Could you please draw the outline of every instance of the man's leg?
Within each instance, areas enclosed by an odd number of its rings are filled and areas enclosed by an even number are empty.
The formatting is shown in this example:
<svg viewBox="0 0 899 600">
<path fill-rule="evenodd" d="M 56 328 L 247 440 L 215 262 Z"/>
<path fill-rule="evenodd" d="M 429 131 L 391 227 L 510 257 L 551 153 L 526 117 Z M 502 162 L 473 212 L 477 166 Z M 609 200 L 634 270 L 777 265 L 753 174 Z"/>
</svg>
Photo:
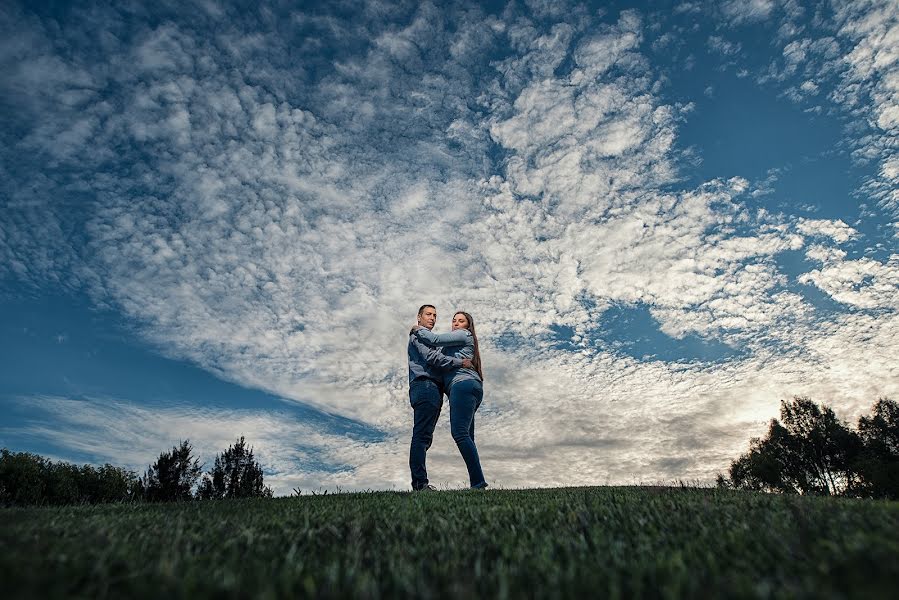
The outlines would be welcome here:
<svg viewBox="0 0 899 600">
<path fill-rule="evenodd" d="M 414 413 L 414 422 L 410 450 L 409 462 L 412 480 L 412 489 L 417 490 L 429 485 L 426 467 L 426 453 L 432 443 L 434 430 L 441 411 L 442 403 L 442 396 L 436 383 L 429 380 L 416 380 L 410 384 L 410 400 Z"/>
</svg>

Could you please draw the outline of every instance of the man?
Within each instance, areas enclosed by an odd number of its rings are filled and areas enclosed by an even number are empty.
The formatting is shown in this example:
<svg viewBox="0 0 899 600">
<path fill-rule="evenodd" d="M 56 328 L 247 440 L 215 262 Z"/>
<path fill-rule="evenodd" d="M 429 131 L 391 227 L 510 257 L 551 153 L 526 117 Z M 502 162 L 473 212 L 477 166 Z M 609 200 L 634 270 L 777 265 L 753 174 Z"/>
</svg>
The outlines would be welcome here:
<svg viewBox="0 0 899 600">
<path fill-rule="evenodd" d="M 410 402 L 414 412 L 414 421 L 409 460 L 413 490 L 436 490 L 429 483 L 425 464 L 427 451 L 431 446 L 434 430 L 442 408 L 443 396 L 442 378 L 441 373 L 455 368 L 466 367 L 471 368 L 471 360 L 448 357 L 438 349 L 430 348 L 418 340 L 415 335 L 410 334 L 408 346 L 409 388 Z M 419 308 L 417 320 L 418 325 L 430 330 L 435 326 L 437 315 L 436 308 L 432 305 L 424 305 Z"/>
</svg>

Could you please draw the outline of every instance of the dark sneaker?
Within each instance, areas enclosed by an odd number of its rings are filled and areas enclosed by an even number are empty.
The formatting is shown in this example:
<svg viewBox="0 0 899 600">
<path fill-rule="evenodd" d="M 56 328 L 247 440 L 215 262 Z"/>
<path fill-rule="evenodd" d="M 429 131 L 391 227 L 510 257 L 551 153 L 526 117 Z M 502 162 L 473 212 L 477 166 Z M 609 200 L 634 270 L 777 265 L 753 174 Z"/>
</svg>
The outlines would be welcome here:
<svg viewBox="0 0 899 600">
<path fill-rule="evenodd" d="M 437 491 L 437 488 L 430 484 L 428 484 L 424 486 L 413 491 L 422 491 L 426 492 L 429 491 Z"/>
<path fill-rule="evenodd" d="M 475 490 L 481 489 L 485 489 L 489 486 L 488 485 L 485 481 L 481 483 L 473 486 L 472 485 L 470 489 Z"/>
</svg>

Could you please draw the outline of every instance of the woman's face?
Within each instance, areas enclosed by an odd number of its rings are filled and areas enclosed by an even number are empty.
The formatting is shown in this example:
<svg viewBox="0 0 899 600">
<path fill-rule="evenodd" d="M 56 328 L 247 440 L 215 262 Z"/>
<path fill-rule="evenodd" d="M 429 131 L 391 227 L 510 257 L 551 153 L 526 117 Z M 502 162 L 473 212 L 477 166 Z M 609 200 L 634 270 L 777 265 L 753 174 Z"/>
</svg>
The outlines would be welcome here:
<svg viewBox="0 0 899 600">
<path fill-rule="evenodd" d="M 460 313 L 456 313 L 453 317 L 452 324 L 452 330 L 456 330 L 462 328 L 469 329 L 469 324 L 464 314 Z"/>
</svg>

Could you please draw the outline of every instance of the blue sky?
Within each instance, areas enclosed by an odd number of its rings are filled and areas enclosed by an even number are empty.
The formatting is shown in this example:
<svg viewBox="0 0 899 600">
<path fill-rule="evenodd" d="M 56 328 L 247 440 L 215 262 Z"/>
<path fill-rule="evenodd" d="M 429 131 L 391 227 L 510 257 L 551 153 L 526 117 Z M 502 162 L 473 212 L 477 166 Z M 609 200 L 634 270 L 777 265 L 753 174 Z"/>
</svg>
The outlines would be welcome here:
<svg viewBox="0 0 899 600">
<path fill-rule="evenodd" d="M 880 396 L 899 398 L 899 156 L 899 6 L 894 2 L 769 0 L 663 3 L 264 3 L 255 7 L 209 1 L 174 3 L 4 3 L 0 16 L 0 445 L 76 462 L 110 462 L 143 471 L 160 451 L 189 437 L 206 463 L 242 434 L 252 443 L 277 493 L 296 489 L 406 489 L 409 427 L 405 335 L 420 303 L 435 303 L 441 331 L 457 308 L 475 315 L 485 362 L 485 401 L 478 415 L 478 442 L 488 481 L 504 487 L 713 480 L 793 395 L 810 395 L 853 423 Z M 428 459 L 433 481 L 447 487 L 464 486 L 465 472 L 443 419 Z"/>
</svg>

